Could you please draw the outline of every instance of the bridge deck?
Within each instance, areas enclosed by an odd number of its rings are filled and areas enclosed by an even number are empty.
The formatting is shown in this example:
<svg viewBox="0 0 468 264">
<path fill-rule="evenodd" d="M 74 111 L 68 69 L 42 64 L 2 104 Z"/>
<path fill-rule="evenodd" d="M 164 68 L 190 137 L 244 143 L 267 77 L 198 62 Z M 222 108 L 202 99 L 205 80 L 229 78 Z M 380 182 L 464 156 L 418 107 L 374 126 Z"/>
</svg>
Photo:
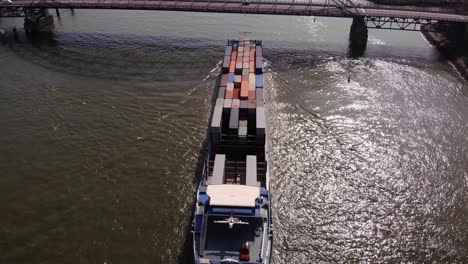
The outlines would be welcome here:
<svg viewBox="0 0 468 264">
<path fill-rule="evenodd" d="M 442 12 L 436 8 L 421 8 L 420 11 L 413 11 L 406 8 L 394 6 L 396 9 L 368 7 L 359 7 L 355 10 L 351 9 L 344 9 L 334 6 L 326 6 L 303 0 L 296 1 L 282 0 L 275 2 L 271 0 L 265 1 L 254 1 L 247 5 L 242 5 L 242 1 L 223 1 L 215 0 L 211 1 L 205 0 L 190 1 L 186 0 L 176 1 L 146 1 L 132 0 L 126 1 L 114 0 L 49 0 L 35 1 L 13 0 L 13 3 L 4 2 L 0 2 L 0 9 L 17 8 L 64 8 L 87 9 L 115 9 L 138 10 L 166 10 L 179 11 L 202 12 L 240 13 L 255 14 L 266 14 L 287 15 L 310 16 L 349 17 L 363 16 L 368 17 L 387 17 L 405 19 L 414 19 L 468 23 L 468 14 L 448 13 L 447 8 Z"/>
</svg>

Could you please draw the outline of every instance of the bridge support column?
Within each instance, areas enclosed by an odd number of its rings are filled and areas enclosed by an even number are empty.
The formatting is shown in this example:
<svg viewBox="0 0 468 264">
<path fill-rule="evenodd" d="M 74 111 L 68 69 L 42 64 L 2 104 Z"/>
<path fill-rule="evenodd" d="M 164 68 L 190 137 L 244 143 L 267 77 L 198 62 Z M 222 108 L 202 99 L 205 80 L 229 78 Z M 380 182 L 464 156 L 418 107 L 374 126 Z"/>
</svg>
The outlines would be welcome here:
<svg viewBox="0 0 468 264">
<path fill-rule="evenodd" d="M 364 17 L 354 17 L 353 20 L 350 31 L 350 37 L 349 35 L 350 45 L 350 54 L 353 56 L 361 56 L 364 52 L 366 48 L 367 44 L 368 36 L 368 30 L 366 24 L 364 20 Z"/>
<path fill-rule="evenodd" d="M 27 33 L 42 32 L 48 32 L 53 30 L 54 28 L 54 21 L 53 16 L 48 13 L 47 9 L 33 10 L 31 9 L 26 12 L 26 15 L 24 24 L 24 28 Z"/>
</svg>

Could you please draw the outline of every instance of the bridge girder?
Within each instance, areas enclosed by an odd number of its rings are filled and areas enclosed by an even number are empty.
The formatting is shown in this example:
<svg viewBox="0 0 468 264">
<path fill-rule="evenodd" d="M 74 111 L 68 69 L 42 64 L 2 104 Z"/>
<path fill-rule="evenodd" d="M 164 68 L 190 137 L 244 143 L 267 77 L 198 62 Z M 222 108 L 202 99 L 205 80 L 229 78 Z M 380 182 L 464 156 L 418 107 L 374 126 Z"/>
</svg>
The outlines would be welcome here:
<svg viewBox="0 0 468 264">
<path fill-rule="evenodd" d="M 365 20 L 367 28 L 384 29 L 397 30 L 416 31 L 420 31 L 422 25 L 432 25 L 436 26 L 438 22 L 437 20 L 430 19 L 408 18 L 386 17 L 365 16 Z M 428 27 L 431 28 L 437 28 L 435 27 Z"/>
<path fill-rule="evenodd" d="M 40 17 L 40 11 L 50 8 L 110 9 L 160 10 L 183 11 L 212 12 L 256 14 L 274 14 L 308 16 L 347 17 L 354 18 L 359 17 L 365 19 L 367 28 L 386 29 L 392 29 L 416 31 L 420 30 L 420 26 L 426 24 L 436 24 L 438 21 L 432 16 L 427 15 L 423 16 L 413 14 L 416 18 L 409 18 L 410 15 L 402 13 L 400 17 L 391 17 L 398 14 L 390 12 L 378 12 L 371 15 L 359 6 L 359 9 L 353 2 L 353 0 L 326 0 L 324 5 L 313 5 L 312 0 L 297 2 L 294 0 L 284 1 L 270 0 L 250 0 L 250 6 L 234 5 L 234 0 L 171 0 L 135 1 L 134 5 L 131 0 L 88 0 L 84 2 L 69 0 L 30 0 L 18 0 L 14 6 L 0 2 L 0 17 Z M 194 3 L 198 3 L 195 8 Z M 204 2 L 206 5 L 199 4 Z M 236 4 L 241 2 L 235 1 Z"/>
</svg>

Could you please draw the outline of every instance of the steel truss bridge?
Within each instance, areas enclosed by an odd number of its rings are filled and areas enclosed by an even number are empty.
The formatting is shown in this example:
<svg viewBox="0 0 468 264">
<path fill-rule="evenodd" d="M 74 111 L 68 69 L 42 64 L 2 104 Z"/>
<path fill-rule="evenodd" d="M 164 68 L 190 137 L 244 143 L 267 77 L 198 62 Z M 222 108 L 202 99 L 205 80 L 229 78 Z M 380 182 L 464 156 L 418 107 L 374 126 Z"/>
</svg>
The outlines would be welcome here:
<svg viewBox="0 0 468 264">
<path fill-rule="evenodd" d="M 135 10 L 154 10 L 202 12 L 283 15 L 336 17 L 363 18 L 368 28 L 420 31 L 420 25 L 434 25 L 440 22 L 447 22 L 468 23 L 468 13 L 459 13 L 453 8 L 436 8 L 388 6 L 375 4 L 357 5 L 351 0 L 252 0 L 248 2 L 244 0 L 15 0 L 11 3 L 4 0 L 0 3 L 0 17 L 27 17 L 39 14 L 47 9 L 100 9 Z"/>
</svg>

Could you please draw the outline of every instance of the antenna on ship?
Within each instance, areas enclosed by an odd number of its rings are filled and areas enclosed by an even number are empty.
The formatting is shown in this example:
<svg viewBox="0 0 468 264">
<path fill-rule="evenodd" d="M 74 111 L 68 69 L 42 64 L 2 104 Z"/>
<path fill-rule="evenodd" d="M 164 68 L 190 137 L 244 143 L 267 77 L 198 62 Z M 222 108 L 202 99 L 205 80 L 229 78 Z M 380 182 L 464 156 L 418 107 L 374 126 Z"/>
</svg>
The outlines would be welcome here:
<svg viewBox="0 0 468 264">
<path fill-rule="evenodd" d="M 225 219 L 226 220 L 222 220 L 212 221 L 215 223 L 219 223 L 228 224 L 230 229 L 232 229 L 236 223 L 237 224 L 247 225 L 250 223 L 242 221 L 238 218 L 235 218 L 231 212 L 231 216 L 230 217 Z"/>
</svg>

